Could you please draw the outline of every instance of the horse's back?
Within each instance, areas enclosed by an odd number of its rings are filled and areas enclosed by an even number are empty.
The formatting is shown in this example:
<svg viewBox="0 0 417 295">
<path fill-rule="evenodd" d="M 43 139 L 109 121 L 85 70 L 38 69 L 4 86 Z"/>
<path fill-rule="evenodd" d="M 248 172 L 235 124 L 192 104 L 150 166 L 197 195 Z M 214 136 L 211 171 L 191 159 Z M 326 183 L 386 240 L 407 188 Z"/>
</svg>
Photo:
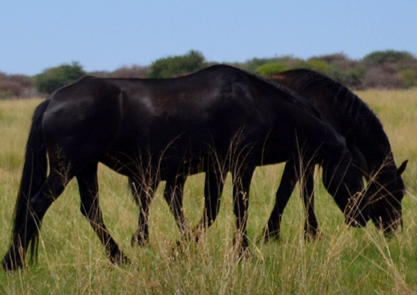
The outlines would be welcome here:
<svg viewBox="0 0 417 295">
<path fill-rule="evenodd" d="M 331 127 L 324 122 L 312 106 L 281 87 L 271 83 L 266 80 L 232 67 L 224 66 L 215 66 L 185 77 L 170 79 L 106 79 L 87 77 L 59 90 L 49 98 L 50 102 L 44 115 L 43 126 L 45 140 L 51 155 L 57 152 L 63 153 L 68 159 L 82 162 L 91 159 L 103 159 L 113 166 L 115 162 L 123 163 L 138 159 L 155 159 L 154 166 L 160 165 L 162 158 L 166 166 L 176 170 L 186 159 L 198 161 L 213 151 L 225 158 L 232 148 L 252 146 L 251 156 L 255 158 L 264 157 L 267 153 L 277 154 L 274 150 L 279 147 L 279 157 L 275 156 L 271 161 L 286 160 L 296 144 L 295 132 L 304 139 L 308 138 L 311 149 L 315 151 L 320 148 L 330 152 L 339 151 L 343 144 Z"/>
</svg>

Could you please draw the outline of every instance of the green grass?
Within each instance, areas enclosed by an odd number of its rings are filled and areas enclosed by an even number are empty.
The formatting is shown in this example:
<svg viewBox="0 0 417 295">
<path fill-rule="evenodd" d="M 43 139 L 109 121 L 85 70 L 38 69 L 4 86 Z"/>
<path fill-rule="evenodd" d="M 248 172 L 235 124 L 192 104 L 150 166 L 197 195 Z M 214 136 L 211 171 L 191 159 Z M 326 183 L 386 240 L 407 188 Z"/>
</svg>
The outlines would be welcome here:
<svg viewBox="0 0 417 295">
<path fill-rule="evenodd" d="M 251 189 L 248 229 L 253 257 L 239 261 L 234 253 L 232 238 L 235 230 L 232 206 L 230 176 L 224 192 L 219 217 L 197 245 L 191 244 L 180 254 L 174 246 L 180 234 L 162 195 L 163 184 L 159 189 L 150 211 L 150 245 L 143 248 L 130 248 L 130 239 L 137 223 L 138 211 L 129 193 L 125 178 L 100 165 L 99 171 L 101 200 L 105 221 L 115 239 L 134 263 L 120 267 L 112 265 L 105 256 L 103 248 L 88 223 L 80 213 L 77 182 L 71 182 L 64 193 L 51 207 L 44 219 L 39 247 L 38 263 L 24 270 L 9 274 L 0 271 L 0 294 L 413 294 L 417 293 L 417 219 L 416 214 L 417 162 L 417 91 L 367 91 L 358 93 L 375 111 L 380 118 L 389 137 L 398 164 L 407 159 L 411 160 L 404 176 L 407 192 L 404 202 L 404 231 L 390 240 L 383 239 L 371 223 L 364 229 L 347 228 L 343 223 L 343 215 L 320 184 L 321 179 L 317 175 L 316 210 L 324 236 L 321 240 L 305 243 L 303 237 L 303 208 L 297 191 L 291 199 L 284 214 L 281 241 L 264 244 L 256 243 L 269 216 L 282 171 L 282 164 L 257 169 Z M 24 149 L 33 110 L 40 100 L 0 101 L 0 198 L 0 254 L 4 255 L 7 250 L 11 226 L 12 213 L 20 179 Z M 197 175 L 188 179 L 185 190 L 185 212 L 191 223 L 196 224 L 203 211 L 203 175 Z"/>
</svg>

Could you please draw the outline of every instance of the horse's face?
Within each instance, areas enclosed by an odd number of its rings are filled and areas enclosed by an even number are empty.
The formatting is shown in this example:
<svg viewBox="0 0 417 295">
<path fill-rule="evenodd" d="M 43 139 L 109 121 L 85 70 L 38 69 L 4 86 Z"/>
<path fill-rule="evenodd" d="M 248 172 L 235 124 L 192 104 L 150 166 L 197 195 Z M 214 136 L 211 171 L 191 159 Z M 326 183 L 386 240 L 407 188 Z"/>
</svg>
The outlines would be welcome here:
<svg viewBox="0 0 417 295">
<path fill-rule="evenodd" d="M 339 163 L 328 164 L 324 166 L 323 179 L 324 184 L 329 193 L 333 196 L 336 203 L 345 216 L 345 223 L 352 226 L 359 227 L 364 227 L 370 218 L 368 199 L 367 195 L 363 193 L 363 182 L 361 174 L 358 171 L 351 163 L 351 157 L 348 155 Z"/>
<path fill-rule="evenodd" d="M 401 203 L 404 195 L 405 187 L 401 175 L 406 168 L 407 160 L 395 171 L 384 174 L 375 181 L 369 185 L 368 193 L 370 200 L 370 207 L 372 220 L 377 228 L 383 231 L 387 237 L 402 226 L 402 207 Z"/>
</svg>

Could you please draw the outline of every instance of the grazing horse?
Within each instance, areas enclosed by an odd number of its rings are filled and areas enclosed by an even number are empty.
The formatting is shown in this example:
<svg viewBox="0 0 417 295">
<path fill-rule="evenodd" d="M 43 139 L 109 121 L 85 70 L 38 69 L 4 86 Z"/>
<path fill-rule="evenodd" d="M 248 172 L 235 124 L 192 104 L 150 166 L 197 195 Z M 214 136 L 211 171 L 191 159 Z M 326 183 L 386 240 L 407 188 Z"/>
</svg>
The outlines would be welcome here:
<svg viewBox="0 0 417 295">
<path fill-rule="evenodd" d="M 341 84 L 317 72 L 303 69 L 285 71 L 274 76 L 274 81 L 290 89 L 308 101 L 313 103 L 320 111 L 323 117 L 327 119 L 336 131 L 346 139 L 346 144 L 359 168 L 358 172 L 362 173 L 368 183 L 368 191 L 371 217 L 376 227 L 388 235 L 402 225 L 402 211 L 401 202 L 403 198 L 405 188 L 401 175 L 405 170 L 407 161 L 403 162 L 397 170 L 389 141 L 378 118 L 362 100 Z M 298 179 L 298 175 L 293 168 L 296 164 L 289 161 L 285 167 L 281 183 L 276 194 L 276 203 L 269 219 L 265 234 L 266 239 L 279 237 L 280 223 L 283 211 Z M 303 199 L 305 204 L 307 215 L 305 227 L 305 233 L 312 238 L 318 234 L 318 223 L 314 212 L 313 183 L 313 171 L 309 171 L 306 175 L 306 188 Z"/>
<path fill-rule="evenodd" d="M 36 255 L 41 223 L 48 208 L 61 194 L 71 179 L 77 178 L 81 200 L 81 213 L 87 218 L 103 245 L 110 260 L 116 264 L 128 261 L 104 224 L 99 203 L 97 168 L 100 162 L 135 181 L 135 191 L 147 202 L 161 179 L 173 184 L 181 182 L 189 175 L 200 172 L 206 172 L 206 194 L 216 200 L 219 192 L 217 183 L 223 180 L 222 175 L 231 171 L 233 179 L 233 196 L 237 227 L 236 244 L 241 255 L 248 249 L 246 225 L 250 182 L 256 165 L 286 161 L 293 156 L 294 146 L 301 143 L 308 158 L 315 157 L 324 167 L 324 183 L 327 189 L 332 192 L 340 208 L 345 214 L 346 222 L 364 226 L 369 218 L 366 196 L 361 195 L 362 181 L 351 165 L 352 157 L 343 140 L 326 121 L 321 119 L 315 108 L 284 88 L 258 77 L 232 67 L 219 65 L 211 67 L 190 75 L 174 79 L 106 79 L 86 77 L 55 92 L 35 110 L 27 145 L 21 183 L 16 203 L 10 247 L 1 264 L 6 271 L 23 267 L 26 251 L 31 248 L 32 256 Z M 171 186 L 175 196 L 176 186 Z"/>
</svg>

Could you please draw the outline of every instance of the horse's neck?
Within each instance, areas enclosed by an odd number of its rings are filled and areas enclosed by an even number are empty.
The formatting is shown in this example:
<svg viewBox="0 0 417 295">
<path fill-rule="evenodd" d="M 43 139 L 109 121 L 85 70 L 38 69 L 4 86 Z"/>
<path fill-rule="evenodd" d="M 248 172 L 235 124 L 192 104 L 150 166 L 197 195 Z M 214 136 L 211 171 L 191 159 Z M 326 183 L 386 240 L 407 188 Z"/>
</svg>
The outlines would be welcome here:
<svg viewBox="0 0 417 295">
<path fill-rule="evenodd" d="M 382 170 L 392 169 L 395 165 L 389 141 L 383 130 L 382 125 L 367 105 L 346 88 L 338 85 L 338 83 L 332 82 L 326 78 L 319 75 L 301 71 L 300 73 L 294 72 L 285 73 L 277 76 L 276 80 L 286 86 L 308 99 L 313 101 L 337 130 L 340 133 L 351 140 L 351 143 L 356 146 L 365 158 L 368 169 L 370 173 L 375 173 Z M 350 122 L 351 126 L 345 127 L 342 123 Z"/>
<path fill-rule="evenodd" d="M 376 152 L 371 155 L 366 156 L 367 166 L 368 164 L 369 175 L 370 177 L 375 179 L 376 180 L 380 179 L 385 176 L 389 174 L 395 173 L 396 169 L 396 168 L 392 152 L 390 151 L 386 153 L 380 152 Z"/>
</svg>

